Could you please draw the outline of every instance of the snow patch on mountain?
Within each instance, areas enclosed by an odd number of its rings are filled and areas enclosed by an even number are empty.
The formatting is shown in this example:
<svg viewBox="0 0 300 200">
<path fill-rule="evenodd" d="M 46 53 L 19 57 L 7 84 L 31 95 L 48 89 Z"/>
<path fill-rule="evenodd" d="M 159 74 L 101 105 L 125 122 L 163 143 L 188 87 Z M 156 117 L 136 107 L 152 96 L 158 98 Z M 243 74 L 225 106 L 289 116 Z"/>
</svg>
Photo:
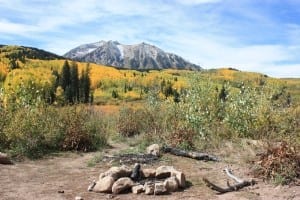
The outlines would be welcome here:
<svg viewBox="0 0 300 200">
<path fill-rule="evenodd" d="M 119 49 L 121 57 L 120 55 L 120 59 L 124 59 L 124 50 L 123 45 L 119 44 L 117 46 L 118 50 Z"/>
</svg>

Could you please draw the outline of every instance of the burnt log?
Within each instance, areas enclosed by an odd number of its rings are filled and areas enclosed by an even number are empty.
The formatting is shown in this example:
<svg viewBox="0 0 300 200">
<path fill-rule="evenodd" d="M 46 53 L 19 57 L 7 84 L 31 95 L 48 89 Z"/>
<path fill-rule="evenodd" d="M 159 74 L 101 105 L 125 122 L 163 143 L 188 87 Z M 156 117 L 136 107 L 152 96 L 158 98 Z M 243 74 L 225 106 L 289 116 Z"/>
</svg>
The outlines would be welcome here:
<svg viewBox="0 0 300 200">
<path fill-rule="evenodd" d="M 103 161 L 117 161 L 121 164 L 132 164 L 137 163 L 146 164 L 150 164 L 158 161 L 159 159 L 159 157 L 151 154 L 139 154 L 127 153 L 129 154 L 124 154 L 112 156 L 105 156 L 103 157 Z"/>
<path fill-rule="evenodd" d="M 205 153 L 198 152 L 194 151 L 187 151 L 176 148 L 171 147 L 167 146 L 166 146 L 161 149 L 166 153 L 169 153 L 178 156 L 186 157 L 198 160 L 213 161 L 220 161 L 220 159 L 213 155 L 212 155 Z"/>
</svg>

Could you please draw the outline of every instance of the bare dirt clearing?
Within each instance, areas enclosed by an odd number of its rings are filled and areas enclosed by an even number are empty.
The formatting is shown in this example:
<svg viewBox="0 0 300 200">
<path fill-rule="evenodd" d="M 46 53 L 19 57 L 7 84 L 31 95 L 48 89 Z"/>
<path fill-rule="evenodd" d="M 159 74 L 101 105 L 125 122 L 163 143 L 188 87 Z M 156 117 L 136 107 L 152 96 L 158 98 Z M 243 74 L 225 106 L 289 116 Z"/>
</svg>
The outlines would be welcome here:
<svg viewBox="0 0 300 200">
<path fill-rule="evenodd" d="M 96 193 L 87 191 L 88 186 L 94 179 L 98 179 L 99 173 L 107 170 L 112 165 L 109 163 L 99 163 L 92 167 L 88 167 L 88 163 L 98 152 L 81 154 L 77 153 L 64 153 L 57 156 L 52 156 L 39 160 L 18 162 L 14 165 L 0 165 L 0 199 L 8 200 L 37 199 L 46 200 L 73 199 L 77 196 L 81 196 L 84 200 L 101 199 L 107 199 L 112 198 L 109 194 Z M 234 174 L 245 179 L 251 178 L 248 170 L 250 166 L 241 159 L 246 154 L 252 155 L 251 150 L 244 149 L 240 151 L 231 152 L 227 151 L 217 155 L 222 158 L 226 157 L 226 159 L 220 162 L 206 162 L 165 154 L 159 163 L 152 164 L 154 168 L 160 165 L 172 165 L 185 173 L 190 186 L 183 191 L 161 196 L 149 196 L 142 194 L 138 195 L 130 194 L 113 195 L 113 199 L 211 199 L 286 199 L 293 200 L 300 199 L 300 186 L 275 186 L 264 183 L 259 179 L 256 185 L 234 192 L 218 195 L 206 186 L 202 180 L 203 176 L 220 185 L 226 186 L 227 177 L 222 171 L 225 167 L 229 166 L 234 170 Z M 114 144 L 111 149 L 106 150 L 104 154 L 113 154 L 129 147 L 124 144 Z"/>
</svg>

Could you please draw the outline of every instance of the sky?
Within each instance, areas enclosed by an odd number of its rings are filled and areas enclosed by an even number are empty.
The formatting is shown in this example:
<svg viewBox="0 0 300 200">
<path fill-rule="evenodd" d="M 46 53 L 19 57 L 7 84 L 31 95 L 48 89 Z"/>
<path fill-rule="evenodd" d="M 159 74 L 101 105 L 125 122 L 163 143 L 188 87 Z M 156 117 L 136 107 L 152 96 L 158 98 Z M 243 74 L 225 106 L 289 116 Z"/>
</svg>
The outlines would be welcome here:
<svg viewBox="0 0 300 200">
<path fill-rule="evenodd" d="M 57 54 L 62 55 L 71 49 L 83 44 L 96 42 L 102 40 L 109 40 L 118 41 L 123 44 L 137 44 L 143 42 L 152 44 L 164 50 L 181 56 L 189 61 L 199 65 L 204 69 L 230 67 L 245 71 L 259 72 L 275 77 L 295 77 L 300 78 L 300 0 L 125 0 L 14 0 L 0 0 L 0 44 L 31 46 L 43 49 Z"/>
</svg>

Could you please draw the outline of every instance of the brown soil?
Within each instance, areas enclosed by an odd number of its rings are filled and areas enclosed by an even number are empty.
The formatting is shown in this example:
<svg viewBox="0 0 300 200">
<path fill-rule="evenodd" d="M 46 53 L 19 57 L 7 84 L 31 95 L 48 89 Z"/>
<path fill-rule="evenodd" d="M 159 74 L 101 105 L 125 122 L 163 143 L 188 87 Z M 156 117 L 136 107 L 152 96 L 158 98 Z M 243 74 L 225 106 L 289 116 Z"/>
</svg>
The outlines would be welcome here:
<svg viewBox="0 0 300 200">
<path fill-rule="evenodd" d="M 233 146 L 228 146 L 224 152 L 217 154 L 223 158 L 227 158 L 222 161 L 217 163 L 200 161 L 168 155 L 164 155 L 161 162 L 155 164 L 151 167 L 156 167 L 160 165 L 172 165 L 185 173 L 190 186 L 182 191 L 162 196 L 149 196 L 142 194 L 138 195 L 130 194 L 122 194 L 115 196 L 87 191 L 88 185 L 94 180 L 98 178 L 100 172 L 106 171 L 111 165 L 110 163 L 100 163 L 93 167 L 88 167 L 88 163 L 98 152 L 81 154 L 75 153 L 66 153 L 59 155 L 52 156 L 39 160 L 32 161 L 28 160 L 16 163 L 13 165 L 0 165 L 0 199 L 7 200 L 37 199 L 44 200 L 75 199 L 76 196 L 81 196 L 84 200 L 101 199 L 141 199 L 145 200 L 150 199 L 226 199 L 230 200 L 255 199 L 286 199 L 293 200 L 300 199 L 300 186 L 275 186 L 271 184 L 267 184 L 259 180 L 256 185 L 234 192 L 218 195 L 203 184 L 202 177 L 206 177 L 210 180 L 221 185 L 226 186 L 227 178 L 222 171 L 226 166 L 230 166 L 234 170 L 234 174 L 242 178 L 250 179 L 249 171 L 250 165 L 245 162 L 247 155 L 251 158 L 253 155 L 253 149 L 243 147 L 243 149 L 235 152 Z M 128 147 L 124 144 L 114 144 L 112 148 L 107 150 L 105 154 L 121 151 Z"/>
</svg>

